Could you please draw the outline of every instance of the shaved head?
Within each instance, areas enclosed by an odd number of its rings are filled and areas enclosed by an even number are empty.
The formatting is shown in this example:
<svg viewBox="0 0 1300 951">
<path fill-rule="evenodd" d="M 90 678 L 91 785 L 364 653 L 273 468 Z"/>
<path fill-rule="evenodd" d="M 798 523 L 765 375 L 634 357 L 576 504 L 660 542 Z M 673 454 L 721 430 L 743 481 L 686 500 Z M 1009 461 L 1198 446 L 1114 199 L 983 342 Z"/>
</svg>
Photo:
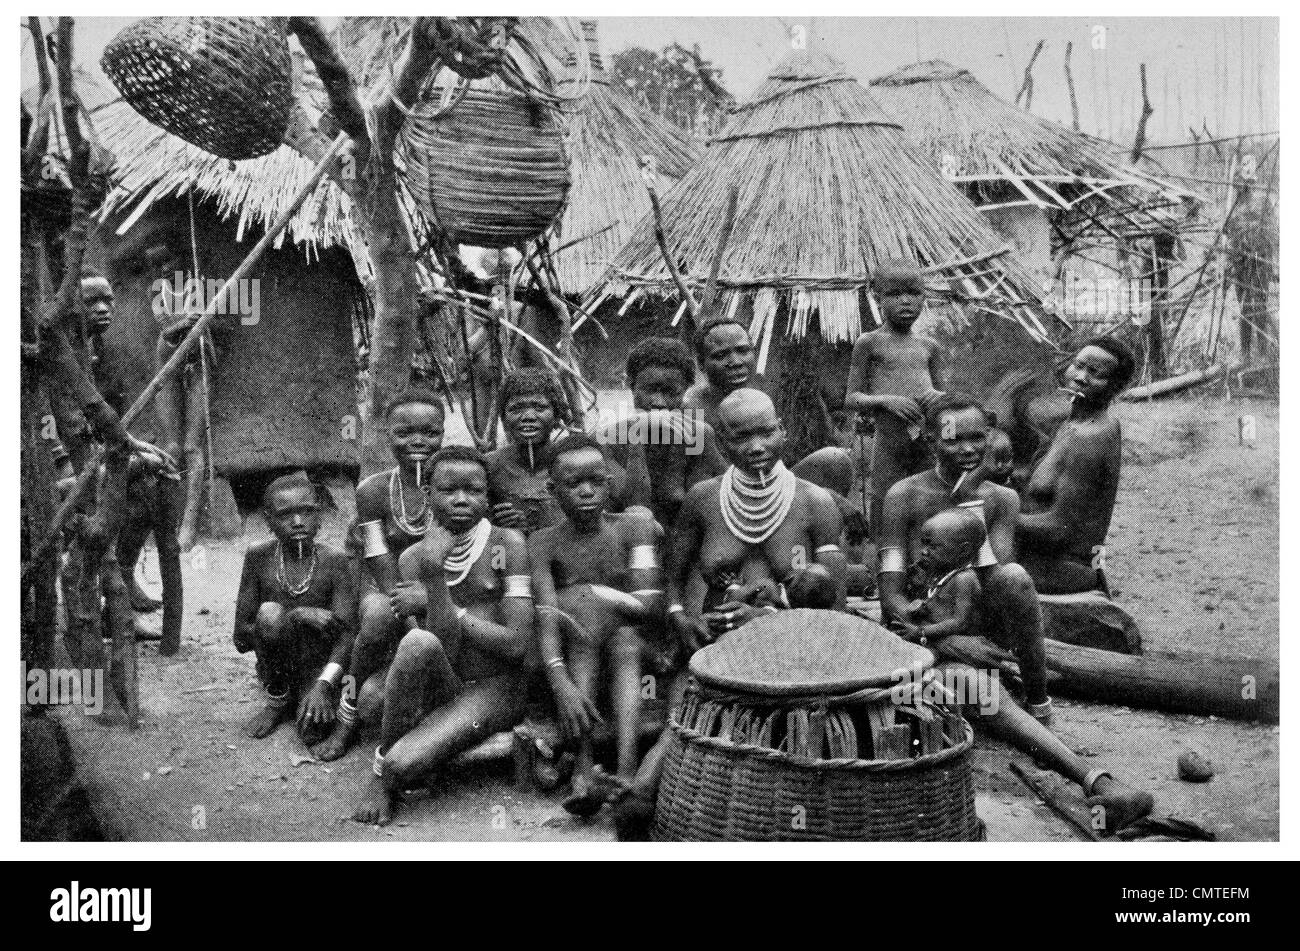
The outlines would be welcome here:
<svg viewBox="0 0 1300 951">
<path fill-rule="evenodd" d="M 730 428 L 729 420 L 755 416 L 761 413 L 776 419 L 775 405 L 767 394 L 758 389 L 743 387 L 732 392 L 719 403 L 718 410 L 719 420 L 724 428 Z"/>
<path fill-rule="evenodd" d="M 962 553 L 962 558 L 971 558 L 978 552 L 986 537 L 986 530 L 984 524 L 976 514 L 960 508 L 953 508 L 938 512 L 928 520 L 923 527 L 933 532 L 935 536 L 950 539 L 957 543 Z"/>
<path fill-rule="evenodd" d="M 873 290 L 882 291 L 887 287 L 900 286 L 914 289 L 916 293 L 922 293 L 924 289 L 923 275 L 920 266 L 914 259 L 896 258 L 884 261 L 878 264 L 871 277 L 871 286 Z"/>
</svg>

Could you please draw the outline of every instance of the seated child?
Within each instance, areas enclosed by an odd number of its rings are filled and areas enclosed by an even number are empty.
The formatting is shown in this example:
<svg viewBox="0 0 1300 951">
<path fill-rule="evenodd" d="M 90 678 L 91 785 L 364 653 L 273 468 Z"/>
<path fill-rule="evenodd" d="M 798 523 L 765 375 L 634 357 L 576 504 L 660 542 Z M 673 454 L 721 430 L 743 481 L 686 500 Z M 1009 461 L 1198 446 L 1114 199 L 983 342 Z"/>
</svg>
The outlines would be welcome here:
<svg viewBox="0 0 1300 951">
<path fill-rule="evenodd" d="M 972 513 L 959 509 L 949 509 L 937 513 L 925 522 L 920 531 L 921 551 L 916 567 L 915 589 L 925 589 L 925 599 L 911 602 L 905 617 L 895 621 L 894 626 L 905 639 L 924 645 L 957 634 L 979 635 L 977 606 L 982 589 L 972 564 L 985 539 L 985 529 L 981 520 Z"/>
<path fill-rule="evenodd" d="M 246 733 L 254 739 L 265 737 L 295 712 L 300 737 L 307 746 L 319 742 L 334 720 L 338 684 L 348 659 L 354 632 L 356 593 L 347 556 L 341 549 L 315 541 L 321 521 L 316 490 L 302 471 L 276 478 L 264 492 L 264 511 L 275 539 L 251 546 L 245 555 L 237 599 L 234 644 L 241 654 L 253 649 L 257 657 L 257 674 L 267 693 L 267 706 L 246 725 Z"/>
<path fill-rule="evenodd" d="M 968 510 L 954 508 L 938 512 L 923 524 L 920 531 L 921 552 L 908 586 L 918 593 L 925 591 L 925 597 L 911 602 L 904 617 L 890 624 L 905 639 L 931 647 L 939 658 L 971 663 L 971 659 L 962 646 L 962 637 L 975 637 L 986 640 L 978 606 L 983 592 L 973 564 L 987 536 L 982 518 Z M 1046 669 L 1035 672 L 1025 668 L 1029 653 L 1024 651 L 1008 652 L 1002 645 L 987 641 L 989 651 L 1006 659 L 1019 661 L 1021 679 L 1044 682 Z M 1028 712 L 1046 726 L 1051 720 L 1051 700 L 1028 704 Z"/>
<path fill-rule="evenodd" d="M 663 585 L 657 550 L 660 531 L 654 519 L 642 509 L 617 514 L 608 512 L 611 478 L 601 443 L 584 434 L 573 434 L 555 443 L 550 452 L 551 487 L 563 515 L 559 522 L 530 536 L 530 547 L 540 649 L 565 739 L 577 745 L 571 793 L 563 806 L 574 815 L 591 816 L 601 808 L 611 790 L 601 783 L 593 765 L 591 743 L 592 726 L 603 721 L 595 705 L 602 684 L 607 684 L 615 722 L 618 779 L 630 783 L 636 773 L 644 629 L 659 618 L 663 608 Z"/>
</svg>

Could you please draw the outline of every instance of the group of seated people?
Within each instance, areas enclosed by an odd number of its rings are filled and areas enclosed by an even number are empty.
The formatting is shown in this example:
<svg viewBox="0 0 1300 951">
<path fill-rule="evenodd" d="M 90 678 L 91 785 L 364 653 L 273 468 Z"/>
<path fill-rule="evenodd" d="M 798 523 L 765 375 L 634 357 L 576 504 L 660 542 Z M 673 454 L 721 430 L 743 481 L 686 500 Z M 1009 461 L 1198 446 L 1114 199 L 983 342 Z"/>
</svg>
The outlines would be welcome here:
<svg viewBox="0 0 1300 951">
<path fill-rule="evenodd" d="M 638 743 L 644 675 L 668 677 L 670 706 L 684 697 L 689 656 L 762 615 L 798 606 L 844 611 L 848 571 L 843 543 L 847 454 L 831 446 L 787 469 L 784 425 L 755 379 L 755 351 L 745 326 L 722 317 L 702 326 L 693 355 L 680 341 L 653 337 L 634 347 L 626 362 L 634 412 L 657 427 L 575 428 L 559 381 L 541 369 L 516 370 L 505 379 L 499 401 L 507 445 L 487 454 L 443 442 L 444 408 L 437 394 L 412 389 L 389 400 L 384 421 L 395 467 L 361 481 L 346 552 L 317 540 L 320 518 L 314 487 L 301 472 L 277 478 L 265 491 L 265 515 L 275 537 L 248 549 L 238 599 L 235 640 L 240 651 L 254 650 L 268 703 L 247 728 L 262 737 L 290 718 L 321 760 L 339 759 L 357 740 L 363 723 L 379 727 L 368 788 L 353 817 L 368 824 L 390 822 L 403 790 L 421 788 L 457 754 L 521 722 L 533 702 L 548 705 L 574 761 L 567 810 L 587 817 L 609 804 L 621 838 L 641 838 L 648 829 L 670 731 L 642 756 Z M 1000 702 L 981 710 L 988 727 L 1080 784 L 1106 830 L 1115 831 L 1151 810 L 1151 797 L 1086 764 L 1051 733 L 1037 582 L 1087 564 L 1099 521 L 1103 541 L 1111 510 L 1083 525 L 1097 492 L 1114 497 L 1120 432 L 1107 407 L 1132 374 L 1132 356 L 1109 340 L 1082 347 L 1065 373 L 1067 412 L 1021 495 L 1002 483 L 1003 446 L 979 402 L 944 392 L 936 345 L 910 332 L 921 307 L 921 275 L 914 265 L 896 261 L 880 270 L 873 287 L 886 320 L 856 346 L 845 406 L 876 419 L 871 529 L 882 620 L 901 637 L 929 646 L 940 662 L 968 675 L 1017 662 L 1025 709 L 999 683 Z M 595 765 L 592 739 L 608 714 L 616 751 L 612 774 Z M 697 359 L 706 379 L 694 386 Z"/>
</svg>

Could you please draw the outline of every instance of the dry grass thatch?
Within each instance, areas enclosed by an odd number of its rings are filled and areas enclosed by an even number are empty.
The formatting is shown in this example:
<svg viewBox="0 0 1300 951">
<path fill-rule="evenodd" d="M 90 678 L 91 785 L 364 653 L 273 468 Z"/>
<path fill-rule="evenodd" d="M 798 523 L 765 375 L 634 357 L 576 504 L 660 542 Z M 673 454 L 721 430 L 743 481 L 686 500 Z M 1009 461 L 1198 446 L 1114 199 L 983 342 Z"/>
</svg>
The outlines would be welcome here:
<svg viewBox="0 0 1300 951">
<path fill-rule="evenodd" d="M 726 312 L 748 316 L 763 358 L 779 311 L 785 309 L 789 334 L 802 336 L 816 310 L 822 334 L 831 341 L 848 341 L 860 334 L 859 293 L 880 261 L 907 256 L 922 263 L 938 295 L 1016 319 L 1035 337 L 1044 338 L 1038 288 L 970 202 L 917 155 L 897 124 L 884 113 L 868 91 L 825 54 L 804 51 L 782 62 L 722 131 L 699 163 L 663 197 L 663 218 L 670 248 L 690 283 L 701 287 L 714 253 L 731 185 L 739 189 L 735 229 L 722 261 L 718 286 Z M 642 220 L 616 258 L 600 297 L 642 292 L 673 294 L 672 282 L 655 242 L 653 220 Z"/>
<path fill-rule="evenodd" d="M 658 174 L 671 183 L 681 178 L 699 157 L 699 149 L 689 136 L 631 101 L 628 97 L 611 87 L 602 60 L 594 21 L 583 21 L 591 64 L 591 83 L 583 107 L 568 118 L 568 144 L 573 182 L 568 205 L 558 228 L 559 244 L 585 238 L 557 253 L 555 263 L 561 288 L 570 293 L 585 293 L 598 281 L 629 236 L 633 224 L 651 209 L 638 164 L 641 156 L 653 156 Z"/>
<path fill-rule="evenodd" d="M 1191 193 L 1145 173 L 1114 154 L 1114 146 L 1035 115 L 995 95 L 969 72 L 936 59 L 907 66 L 872 81 L 871 88 L 887 112 L 901 123 L 909 139 L 921 150 L 925 159 L 962 187 L 977 204 L 1030 204 L 1046 210 L 1072 211 L 1077 207 L 1100 204 L 1112 212 L 1122 209 L 1135 228 L 1168 226 L 1171 216 L 1158 213 L 1160 209 L 1179 209 Z"/>
</svg>

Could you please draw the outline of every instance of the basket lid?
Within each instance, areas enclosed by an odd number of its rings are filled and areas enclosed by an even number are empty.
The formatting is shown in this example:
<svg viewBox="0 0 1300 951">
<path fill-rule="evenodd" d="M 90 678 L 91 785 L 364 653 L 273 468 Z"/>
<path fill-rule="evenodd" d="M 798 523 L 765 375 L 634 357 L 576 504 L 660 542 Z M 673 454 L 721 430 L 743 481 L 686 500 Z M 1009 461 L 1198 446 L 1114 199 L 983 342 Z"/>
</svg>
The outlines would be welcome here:
<svg viewBox="0 0 1300 951">
<path fill-rule="evenodd" d="M 745 693 L 780 696 L 847 693 L 868 687 L 884 687 L 899 682 L 897 671 L 931 666 L 934 659 L 929 650 L 904 640 L 875 622 L 845 613 L 825 610 L 795 609 L 759 617 L 723 639 L 698 650 L 690 660 L 689 671 L 705 684 Z"/>
</svg>

